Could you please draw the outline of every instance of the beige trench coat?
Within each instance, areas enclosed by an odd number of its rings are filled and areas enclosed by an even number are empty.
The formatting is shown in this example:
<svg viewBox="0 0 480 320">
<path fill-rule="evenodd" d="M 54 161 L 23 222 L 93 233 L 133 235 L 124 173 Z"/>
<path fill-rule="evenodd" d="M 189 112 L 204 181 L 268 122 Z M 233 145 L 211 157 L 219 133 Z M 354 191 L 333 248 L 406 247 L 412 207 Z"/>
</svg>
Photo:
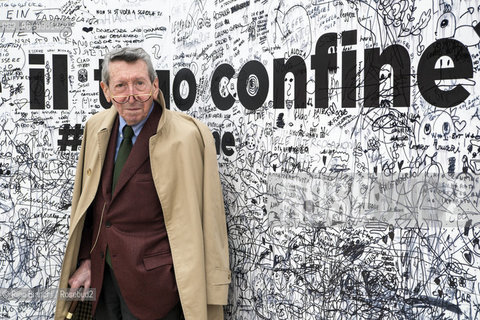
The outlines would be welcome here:
<svg viewBox="0 0 480 320">
<path fill-rule="evenodd" d="M 164 218 L 170 244 L 178 290 L 184 314 L 186 320 L 223 319 L 223 305 L 227 304 L 228 288 L 230 280 L 228 253 L 228 244 L 224 206 L 218 170 L 214 141 L 210 130 L 202 123 L 182 113 L 167 110 L 162 95 L 159 100 L 163 110 L 156 134 L 149 139 L 149 151 L 152 167 L 152 174 L 160 202 L 163 208 Z M 73 195 L 70 222 L 69 235 L 62 267 L 59 288 L 67 288 L 69 278 L 76 269 L 81 237 L 87 209 L 94 199 L 99 183 L 110 134 L 117 113 L 116 108 L 112 107 L 93 116 L 86 124 L 77 166 Z M 55 314 L 55 320 L 64 319 L 70 303 L 58 299 Z"/>
</svg>

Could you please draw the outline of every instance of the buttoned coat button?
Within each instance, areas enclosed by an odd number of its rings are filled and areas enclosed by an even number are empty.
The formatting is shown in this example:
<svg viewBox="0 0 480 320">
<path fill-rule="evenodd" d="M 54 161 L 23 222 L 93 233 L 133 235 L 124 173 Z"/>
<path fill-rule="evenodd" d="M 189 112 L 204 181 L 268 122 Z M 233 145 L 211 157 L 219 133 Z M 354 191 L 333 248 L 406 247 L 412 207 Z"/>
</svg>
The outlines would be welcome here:
<svg viewBox="0 0 480 320">
<path fill-rule="evenodd" d="M 106 221 L 106 224 L 105 224 L 107 228 L 111 227 L 111 222 L 110 221 Z"/>
<path fill-rule="evenodd" d="M 89 167 L 87 170 L 87 176 L 90 176 L 92 171 L 91 170 Z"/>
</svg>

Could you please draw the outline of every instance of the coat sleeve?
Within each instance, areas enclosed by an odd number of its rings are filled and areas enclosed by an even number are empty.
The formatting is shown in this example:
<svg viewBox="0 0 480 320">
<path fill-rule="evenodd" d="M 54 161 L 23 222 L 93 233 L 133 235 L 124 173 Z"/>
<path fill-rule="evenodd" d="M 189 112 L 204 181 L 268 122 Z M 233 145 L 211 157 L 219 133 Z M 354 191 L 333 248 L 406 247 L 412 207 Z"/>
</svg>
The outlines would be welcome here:
<svg viewBox="0 0 480 320">
<path fill-rule="evenodd" d="M 213 136 L 209 129 L 202 123 L 197 120 L 197 124 L 201 131 L 205 145 L 204 155 L 203 192 L 203 232 L 204 236 L 207 290 L 207 305 L 226 305 L 228 300 L 228 289 L 231 278 L 229 266 L 229 255 L 226 219 L 222 191 L 218 168 L 214 141 Z"/>
</svg>

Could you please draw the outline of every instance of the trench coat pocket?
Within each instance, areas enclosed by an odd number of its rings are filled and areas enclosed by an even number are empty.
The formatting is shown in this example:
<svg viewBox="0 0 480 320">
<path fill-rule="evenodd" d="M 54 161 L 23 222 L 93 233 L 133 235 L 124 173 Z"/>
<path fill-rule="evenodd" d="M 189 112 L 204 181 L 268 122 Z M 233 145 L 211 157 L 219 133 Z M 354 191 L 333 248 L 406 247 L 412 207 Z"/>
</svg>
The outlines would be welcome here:
<svg viewBox="0 0 480 320">
<path fill-rule="evenodd" d="M 173 263 L 171 252 L 160 252 L 162 253 L 157 253 L 145 256 L 144 255 L 143 262 L 146 270 L 151 270 L 161 266 L 168 265 L 172 265 Z"/>
<path fill-rule="evenodd" d="M 230 270 L 227 269 L 217 268 L 213 271 L 211 281 L 212 285 L 222 285 L 229 284 L 231 281 L 231 275 Z"/>
</svg>

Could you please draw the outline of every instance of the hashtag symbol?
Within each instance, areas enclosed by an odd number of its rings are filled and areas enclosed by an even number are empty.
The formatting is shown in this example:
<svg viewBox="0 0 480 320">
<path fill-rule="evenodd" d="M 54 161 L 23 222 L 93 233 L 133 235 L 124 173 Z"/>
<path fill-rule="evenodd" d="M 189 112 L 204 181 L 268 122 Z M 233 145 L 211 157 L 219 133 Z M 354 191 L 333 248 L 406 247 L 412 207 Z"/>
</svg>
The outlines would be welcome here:
<svg viewBox="0 0 480 320">
<path fill-rule="evenodd" d="M 57 141 L 60 147 L 60 151 L 66 151 L 67 147 L 70 146 L 72 151 L 77 151 L 77 149 L 81 144 L 81 139 L 83 131 L 81 124 L 77 124 L 73 127 L 69 124 L 65 124 L 59 129 L 59 133 L 63 138 Z"/>
</svg>

